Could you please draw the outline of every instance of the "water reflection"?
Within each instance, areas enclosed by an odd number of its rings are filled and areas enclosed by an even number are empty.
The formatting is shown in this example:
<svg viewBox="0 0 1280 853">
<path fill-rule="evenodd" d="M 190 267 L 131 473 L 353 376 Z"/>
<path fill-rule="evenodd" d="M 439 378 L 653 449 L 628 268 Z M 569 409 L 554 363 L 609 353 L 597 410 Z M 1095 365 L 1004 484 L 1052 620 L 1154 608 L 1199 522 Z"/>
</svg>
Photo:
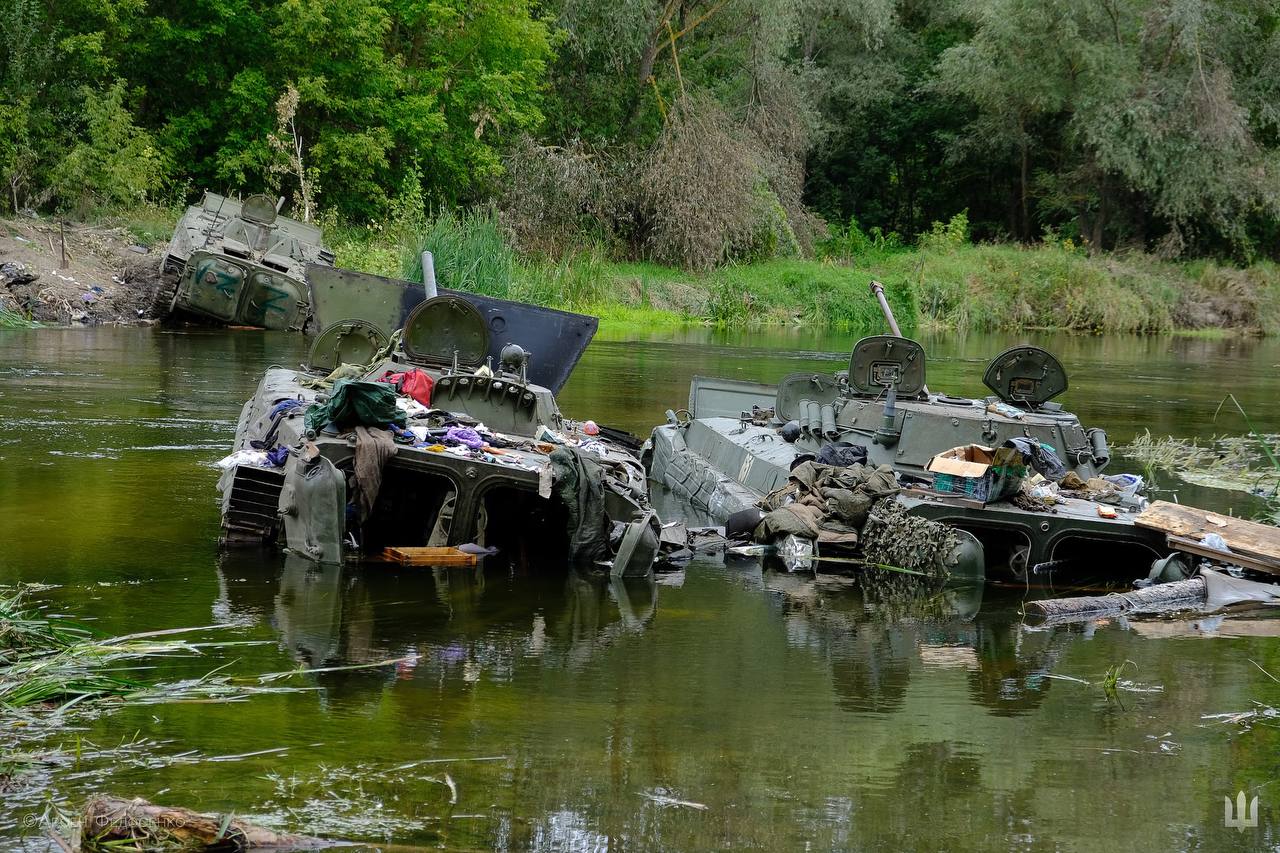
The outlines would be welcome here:
<svg viewBox="0 0 1280 853">
<path fill-rule="evenodd" d="M 419 677 L 476 682 L 480 677 L 508 681 L 523 660 L 535 659 L 572 669 L 581 666 L 624 635 L 644 632 L 657 613 L 657 588 L 653 578 L 613 578 L 576 571 L 532 572 L 514 578 L 506 567 L 444 568 L 401 569 L 382 566 L 321 566 L 294 555 L 271 558 L 255 555 L 224 554 L 218 564 L 219 596 L 213 608 L 215 618 L 240 625 L 267 624 L 277 632 L 280 646 L 304 669 L 319 671 L 320 684 L 329 688 L 355 687 L 379 676 L 387 681 Z M 349 669 L 352 665 L 371 664 L 395 658 L 394 673 Z"/>
<path fill-rule="evenodd" d="M 473 684 L 481 679 L 509 683 L 523 666 L 539 665 L 571 672 L 583 670 L 624 637 L 642 635 L 659 616 L 659 584 L 652 579 L 615 579 L 572 571 L 513 574 L 504 567 L 402 569 L 316 565 L 298 557 L 269 558 L 229 554 L 219 560 L 215 619 L 236 624 L 269 626 L 292 661 L 315 674 L 318 685 L 342 693 L 389 686 L 397 680 L 419 679 L 434 683 Z M 1053 682 L 1044 676 L 1058 668 L 1063 655 L 1083 634 L 1080 628 L 1025 629 L 1017 600 L 977 586 L 937 588 L 910 580 L 785 573 L 741 563 L 721 570 L 742 595 L 762 596 L 772 607 L 788 646 L 808 653 L 829 671 L 835 707 L 846 712 L 892 715 L 903 710 L 912 681 L 940 671 L 962 672 L 970 702 L 995 716 L 1018 716 L 1040 708 Z M 705 571 L 716 562 L 706 560 L 694 569 Z M 665 584 L 669 590 L 684 579 L 680 575 Z M 386 661 L 394 664 L 350 669 Z"/>
<path fill-rule="evenodd" d="M 1069 630 L 1026 631 L 1017 601 L 992 595 L 979 585 L 937 589 L 909 579 L 878 579 L 868 582 L 858 577 L 816 576 L 769 571 L 762 576 L 765 588 L 780 597 L 788 642 L 828 661 L 839 708 L 855 712 L 892 713 L 901 709 L 911 680 L 922 669 L 964 670 L 971 701 L 996 716 L 1017 716 L 1040 707 L 1052 682 L 1044 676 L 1053 671 L 1073 640 Z"/>
</svg>

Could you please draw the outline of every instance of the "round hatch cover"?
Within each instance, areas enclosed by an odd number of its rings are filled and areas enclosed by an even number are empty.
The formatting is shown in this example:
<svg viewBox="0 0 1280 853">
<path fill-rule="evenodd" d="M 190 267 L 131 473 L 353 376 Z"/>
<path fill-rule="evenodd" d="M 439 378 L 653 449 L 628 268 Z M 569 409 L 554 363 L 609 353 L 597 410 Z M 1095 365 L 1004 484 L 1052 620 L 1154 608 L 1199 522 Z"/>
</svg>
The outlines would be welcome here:
<svg viewBox="0 0 1280 853">
<path fill-rule="evenodd" d="M 1038 406 L 1067 390 L 1068 386 L 1067 375 L 1059 361 L 1051 354 L 1041 348 L 1029 345 L 1011 347 L 995 357 L 986 370 L 983 381 L 1003 402 L 1016 405 L 1020 404 Z"/>
<path fill-rule="evenodd" d="M 449 294 L 434 297 L 419 304 L 410 314 L 404 325 L 402 343 L 405 356 L 414 361 L 442 365 L 451 364 L 456 351 L 459 366 L 473 369 L 482 363 L 489 351 L 489 334 L 483 317 L 477 308 L 461 296 Z"/>
<path fill-rule="evenodd" d="M 916 341 L 892 335 L 881 335 L 863 338 L 854 345 L 847 380 L 855 392 L 862 395 L 877 396 L 894 386 L 899 397 L 916 397 L 925 388 L 926 362 L 923 346 Z"/>
<path fill-rule="evenodd" d="M 275 203 L 271 197 L 260 194 L 250 196 L 243 201 L 241 209 L 241 217 L 247 221 L 264 225 L 271 225 L 276 221 L 277 215 Z"/>
<path fill-rule="evenodd" d="M 366 365 L 389 343 L 386 334 L 370 323 L 356 318 L 336 322 L 323 329 L 312 344 L 308 358 L 308 368 L 318 371 L 332 371 L 342 364 Z"/>
</svg>

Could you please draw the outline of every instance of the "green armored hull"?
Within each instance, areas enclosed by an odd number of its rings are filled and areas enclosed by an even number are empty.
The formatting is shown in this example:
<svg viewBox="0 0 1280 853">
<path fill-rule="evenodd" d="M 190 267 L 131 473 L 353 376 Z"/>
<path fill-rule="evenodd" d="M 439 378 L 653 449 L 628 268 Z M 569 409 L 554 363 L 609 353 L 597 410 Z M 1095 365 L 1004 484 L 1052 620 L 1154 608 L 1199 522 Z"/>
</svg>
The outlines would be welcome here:
<svg viewBox="0 0 1280 853">
<path fill-rule="evenodd" d="M 222 541 L 227 546 L 276 545 L 320 564 L 386 558 L 388 553 L 472 545 L 472 551 L 494 549 L 516 564 L 560 562 L 593 570 L 607 564 L 616 576 L 635 577 L 649 573 L 658 548 L 661 526 L 648 504 L 647 480 L 634 448 L 609 431 L 569 421 L 559 410 L 553 390 L 532 378 L 543 375 L 557 389 L 588 344 L 597 322 L 592 318 L 500 300 L 449 293 L 424 298 L 422 285 L 347 272 L 342 281 L 364 289 L 363 316 L 336 320 L 316 336 L 303 369 L 270 368 L 242 410 L 231 455 L 222 462 Z M 315 288 L 317 317 L 358 308 L 337 296 L 346 289 Z M 518 343 L 529 339 L 561 342 L 556 350 L 533 356 Z M 400 307 L 414 304 L 401 324 Z"/>
<path fill-rule="evenodd" d="M 251 196 L 243 201 L 208 192 L 200 205 L 190 206 L 178 224 L 161 262 L 165 285 L 158 301 L 159 313 L 221 324 L 251 326 L 277 330 L 301 330 L 308 317 L 310 304 L 304 273 L 308 264 L 332 266 L 335 256 L 324 244 L 319 227 L 278 215 L 274 203 L 266 196 Z"/>
<path fill-rule="evenodd" d="M 796 373 L 774 386 L 702 377 L 694 378 L 686 408 L 669 413 L 668 423 L 654 429 L 644 452 L 649 477 L 720 522 L 752 508 L 787 487 L 796 467 L 807 460 L 864 460 L 867 467 L 891 466 L 902 487 L 895 499 L 911 515 L 934 520 L 970 535 L 981 547 L 986 574 L 1021 578 L 1055 569 L 1093 573 L 1110 568 L 1131 576 L 1144 573 L 1153 560 L 1169 553 L 1164 534 L 1132 523 L 1147 503 L 1140 495 L 1127 494 L 1099 504 L 1089 492 L 1053 491 L 1051 502 L 1041 502 L 1002 487 L 980 479 L 968 481 L 929 470 L 938 455 L 971 447 L 997 449 L 1014 439 L 1055 454 L 1072 483 L 1099 483 L 1110 458 L 1104 431 L 1084 428 L 1076 416 L 1050 400 L 1067 389 L 1067 374 L 1051 354 L 1031 346 L 1014 347 L 996 356 L 983 379 L 994 393 L 986 399 L 969 399 L 933 392 L 926 385 L 926 357 L 922 345 L 894 335 L 860 339 L 853 349 L 848 369 L 831 374 Z M 956 482 L 978 483 L 992 492 L 958 489 Z M 822 535 L 815 546 L 822 555 Z"/>
</svg>

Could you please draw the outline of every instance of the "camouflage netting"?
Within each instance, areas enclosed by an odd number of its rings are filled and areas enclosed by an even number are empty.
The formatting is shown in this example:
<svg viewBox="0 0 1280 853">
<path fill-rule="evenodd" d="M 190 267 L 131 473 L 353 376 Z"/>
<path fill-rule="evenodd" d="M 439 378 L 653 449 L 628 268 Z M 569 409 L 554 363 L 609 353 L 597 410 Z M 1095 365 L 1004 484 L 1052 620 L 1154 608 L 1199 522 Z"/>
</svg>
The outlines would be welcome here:
<svg viewBox="0 0 1280 853">
<path fill-rule="evenodd" d="M 953 529 L 942 523 L 906 514 L 904 506 L 891 497 L 880 500 L 874 505 L 862 530 L 862 549 L 864 559 L 869 562 L 917 571 L 944 578 L 949 574 L 947 560 L 959 545 L 958 536 Z"/>
</svg>

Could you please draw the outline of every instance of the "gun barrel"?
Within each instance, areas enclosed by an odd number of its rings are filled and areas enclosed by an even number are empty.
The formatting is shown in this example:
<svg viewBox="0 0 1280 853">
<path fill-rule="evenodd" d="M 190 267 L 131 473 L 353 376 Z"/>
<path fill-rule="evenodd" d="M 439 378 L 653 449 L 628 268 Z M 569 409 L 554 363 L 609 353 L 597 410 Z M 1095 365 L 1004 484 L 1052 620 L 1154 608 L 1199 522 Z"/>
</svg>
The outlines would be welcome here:
<svg viewBox="0 0 1280 853">
<path fill-rule="evenodd" d="M 872 280 L 870 284 L 871 291 L 876 298 L 887 321 L 891 331 L 896 337 L 903 337 L 892 311 L 888 303 L 884 293 L 884 286 L 878 281 Z"/>
<path fill-rule="evenodd" d="M 904 337 L 901 332 L 897 322 L 885 296 L 883 284 L 873 279 L 870 283 L 870 288 L 872 293 L 876 298 L 886 319 L 892 334 L 897 337 Z M 929 392 L 927 385 L 921 387 L 921 392 L 928 396 Z"/>
</svg>

